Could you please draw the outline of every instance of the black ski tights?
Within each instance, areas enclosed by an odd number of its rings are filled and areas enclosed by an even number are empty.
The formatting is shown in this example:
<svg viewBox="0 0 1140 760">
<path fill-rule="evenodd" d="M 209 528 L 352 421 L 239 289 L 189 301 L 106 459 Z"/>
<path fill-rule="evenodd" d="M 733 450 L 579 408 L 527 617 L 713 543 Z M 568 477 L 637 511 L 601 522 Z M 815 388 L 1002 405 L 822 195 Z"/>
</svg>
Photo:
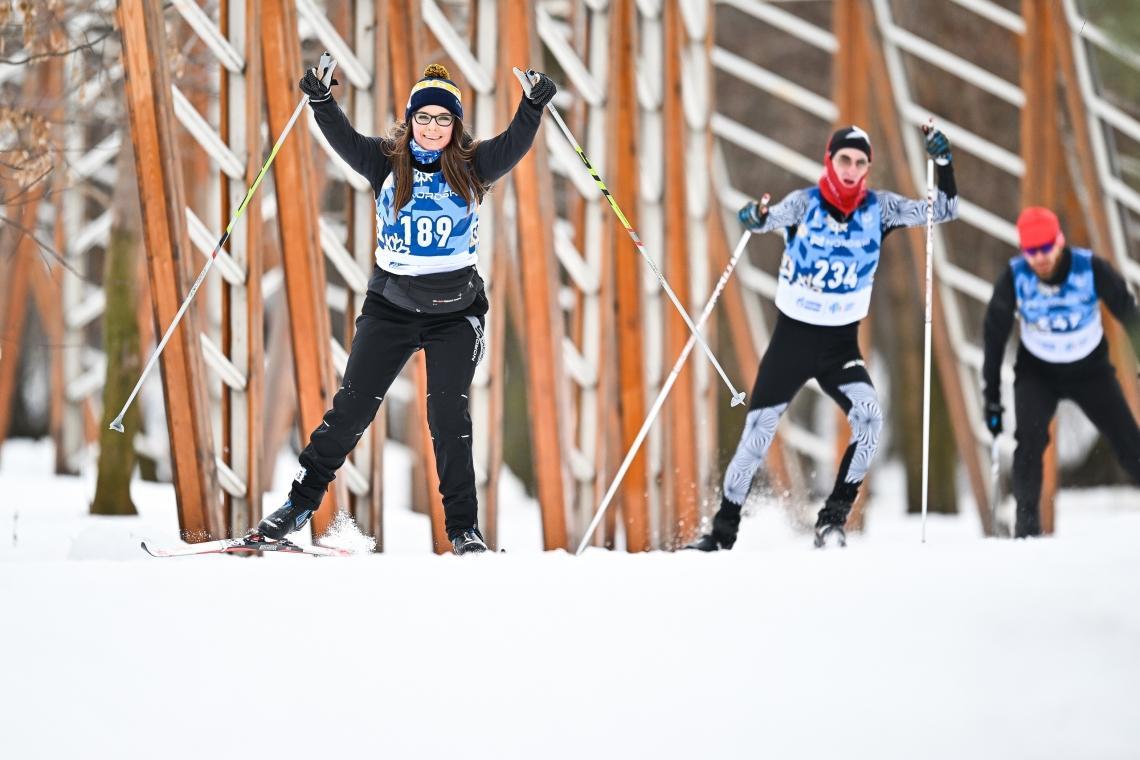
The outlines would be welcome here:
<svg viewBox="0 0 1140 760">
<path fill-rule="evenodd" d="M 1039 535 L 1041 531 L 1039 504 L 1042 484 L 1042 457 L 1049 440 L 1049 427 L 1060 399 L 1072 399 L 1107 440 L 1121 464 L 1135 482 L 1140 485 L 1140 432 L 1125 399 L 1112 367 L 1107 361 L 1089 372 L 1073 375 L 1045 368 L 1038 369 L 1035 363 L 1019 361 L 1014 388 L 1016 423 L 1016 446 L 1013 463 L 1013 492 L 1017 505 L 1015 536 L 1020 537 Z"/>
<path fill-rule="evenodd" d="M 343 382 L 335 396 L 332 405 L 299 457 L 300 468 L 291 487 L 290 498 L 296 504 L 316 509 L 335 474 L 373 419 L 388 389 L 410 356 L 420 348 L 426 353 L 428 422 L 432 437 L 449 537 L 477 524 L 477 502 L 468 401 L 469 386 L 484 350 L 483 317 L 458 315 L 422 316 L 409 313 L 405 316 L 393 307 L 380 316 L 368 313 L 359 316 Z"/>
</svg>

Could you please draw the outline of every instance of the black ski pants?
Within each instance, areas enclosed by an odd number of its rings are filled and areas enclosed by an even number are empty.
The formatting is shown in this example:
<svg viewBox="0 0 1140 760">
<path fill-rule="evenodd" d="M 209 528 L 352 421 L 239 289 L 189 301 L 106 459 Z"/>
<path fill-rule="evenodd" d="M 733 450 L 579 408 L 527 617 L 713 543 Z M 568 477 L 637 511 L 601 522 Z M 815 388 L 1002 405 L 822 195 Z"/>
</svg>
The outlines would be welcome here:
<svg viewBox="0 0 1140 760">
<path fill-rule="evenodd" d="M 851 427 L 851 438 L 839 468 L 831 498 L 849 505 L 854 501 L 877 448 L 883 421 L 880 405 L 858 345 L 858 323 L 840 326 L 816 326 L 792 319 L 780 313 L 769 344 L 761 360 L 751 397 L 751 404 L 737 449 L 726 471 L 723 484 L 725 509 L 738 511 L 747 498 L 755 472 L 764 462 L 780 417 L 807 380 L 815 378 L 824 392 L 837 403 L 846 415 Z"/>
<path fill-rule="evenodd" d="M 364 312 L 358 318 L 344 378 L 330 408 L 299 457 L 300 468 L 290 490 L 292 503 L 316 509 L 335 474 L 375 416 L 393 381 L 414 352 L 423 349 L 426 357 L 427 391 L 427 412 L 449 537 L 477 525 L 477 500 L 471 436 L 472 426 L 468 408 L 468 393 L 476 367 L 484 354 L 484 318 L 481 314 L 421 315 L 403 311 L 370 293 Z"/>
<path fill-rule="evenodd" d="M 1119 462 L 1136 483 L 1140 485 L 1140 430 L 1126 402 L 1112 366 L 1107 360 L 1082 363 L 1079 372 L 1061 365 L 1050 365 L 1026 356 L 1022 353 L 1016 367 L 1014 388 L 1016 424 L 1012 487 L 1016 503 L 1015 537 L 1037 536 L 1041 533 L 1040 508 L 1043 469 L 1042 458 L 1049 441 L 1049 427 L 1061 399 L 1073 400 L 1107 440 Z"/>
</svg>

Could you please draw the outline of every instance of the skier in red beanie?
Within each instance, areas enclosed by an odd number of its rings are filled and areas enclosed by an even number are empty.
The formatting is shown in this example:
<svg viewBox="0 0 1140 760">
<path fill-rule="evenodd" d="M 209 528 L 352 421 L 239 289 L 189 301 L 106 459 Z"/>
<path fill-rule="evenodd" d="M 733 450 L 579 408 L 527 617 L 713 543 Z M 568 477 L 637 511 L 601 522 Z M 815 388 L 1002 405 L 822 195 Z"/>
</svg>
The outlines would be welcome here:
<svg viewBox="0 0 1140 760">
<path fill-rule="evenodd" d="M 1020 254 L 1012 259 L 995 284 L 984 321 L 984 414 L 986 426 L 995 437 L 1003 431 L 1000 374 L 1005 347 L 1015 314 L 1019 321 L 1020 343 L 1015 364 L 1014 400 L 1017 444 L 1013 462 L 1013 491 L 1016 502 L 1015 538 L 1041 534 L 1039 507 L 1042 478 L 1042 456 L 1049 440 L 1048 429 L 1060 399 L 1072 399 L 1104 435 L 1127 473 L 1140 485 L 1140 430 L 1127 404 L 1109 359 L 1099 306 L 1100 301 L 1124 325 L 1136 352 L 1140 353 L 1140 311 L 1123 278 L 1105 261 L 1086 249 L 1068 246 L 1055 213 L 1041 206 L 1024 209 L 1017 220 Z"/>
</svg>

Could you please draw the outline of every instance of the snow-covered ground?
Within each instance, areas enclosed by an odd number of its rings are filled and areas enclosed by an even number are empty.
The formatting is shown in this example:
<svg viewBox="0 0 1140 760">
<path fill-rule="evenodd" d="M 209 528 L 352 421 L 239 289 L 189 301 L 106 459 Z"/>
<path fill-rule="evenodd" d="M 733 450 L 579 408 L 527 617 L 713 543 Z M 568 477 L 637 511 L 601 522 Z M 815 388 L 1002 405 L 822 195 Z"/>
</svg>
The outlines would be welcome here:
<svg viewBox="0 0 1140 760">
<path fill-rule="evenodd" d="M 1056 538 L 1031 542 L 980 540 L 974 515 L 931 519 L 923 546 L 916 520 L 903 516 L 884 467 L 865 533 L 845 551 L 815 552 L 775 508 L 765 506 L 744 523 L 737 552 L 711 554 L 537 553 L 538 516 L 510 479 L 502 532 L 511 553 L 482 559 L 429 555 L 426 518 L 392 509 L 385 524 L 390 553 L 329 560 L 304 557 L 151 559 L 138 550 L 138 539 L 172 540 L 176 523 L 170 486 L 136 483 L 140 518 L 95 518 L 85 515 L 92 479 L 52 477 L 50 448 L 11 441 L 0 450 L 0 756 L 7 758 L 437 757 L 538 758 L 1139 758 L 1140 748 L 1140 494 L 1130 488 L 1062 494 Z"/>
</svg>

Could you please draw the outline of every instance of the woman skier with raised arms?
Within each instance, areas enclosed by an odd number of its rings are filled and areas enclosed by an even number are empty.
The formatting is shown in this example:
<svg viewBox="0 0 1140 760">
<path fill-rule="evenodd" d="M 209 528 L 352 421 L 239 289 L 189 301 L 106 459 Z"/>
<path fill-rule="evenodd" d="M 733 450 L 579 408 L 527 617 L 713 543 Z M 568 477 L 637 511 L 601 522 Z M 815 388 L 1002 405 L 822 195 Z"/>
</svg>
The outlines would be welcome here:
<svg viewBox="0 0 1140 760">
<path fill-rule="evenodd" d="M 493 139 L 477 142 L 463 127 L 462 94 L 442 65 L 429 65 L 412 89 L 402 122 L 395 123 L 387 137 L 366 137 L 355 131 L 313 69 L 300 82 L 324 136 L 342 159 L 370 182 L 376 196 L 377 236 L 376 261 L 351 347 L 343 382 L 323 419 L 299 457 L 300 466 L 284 506 L 262 520 L 255 533 L 275 541 L 302 527 L 316 510 L 336 472 L 373 419 L 392 382 L 415 350 L 425 350 L 427 373 L 427 409 L 449 538 L 456 555 L 487 550 L 477 524 L 477 501 L 467 394 L 477 365 L 484 353 L 484 326 L 488 303 L 477 271 L 479 206 L 490 185 L 510 171 L 532 146 L 544 108 L 557 90 L 551 79 L 540 73 L 529 96 L 524 96 L 508 129 Z"/>
</svg>

